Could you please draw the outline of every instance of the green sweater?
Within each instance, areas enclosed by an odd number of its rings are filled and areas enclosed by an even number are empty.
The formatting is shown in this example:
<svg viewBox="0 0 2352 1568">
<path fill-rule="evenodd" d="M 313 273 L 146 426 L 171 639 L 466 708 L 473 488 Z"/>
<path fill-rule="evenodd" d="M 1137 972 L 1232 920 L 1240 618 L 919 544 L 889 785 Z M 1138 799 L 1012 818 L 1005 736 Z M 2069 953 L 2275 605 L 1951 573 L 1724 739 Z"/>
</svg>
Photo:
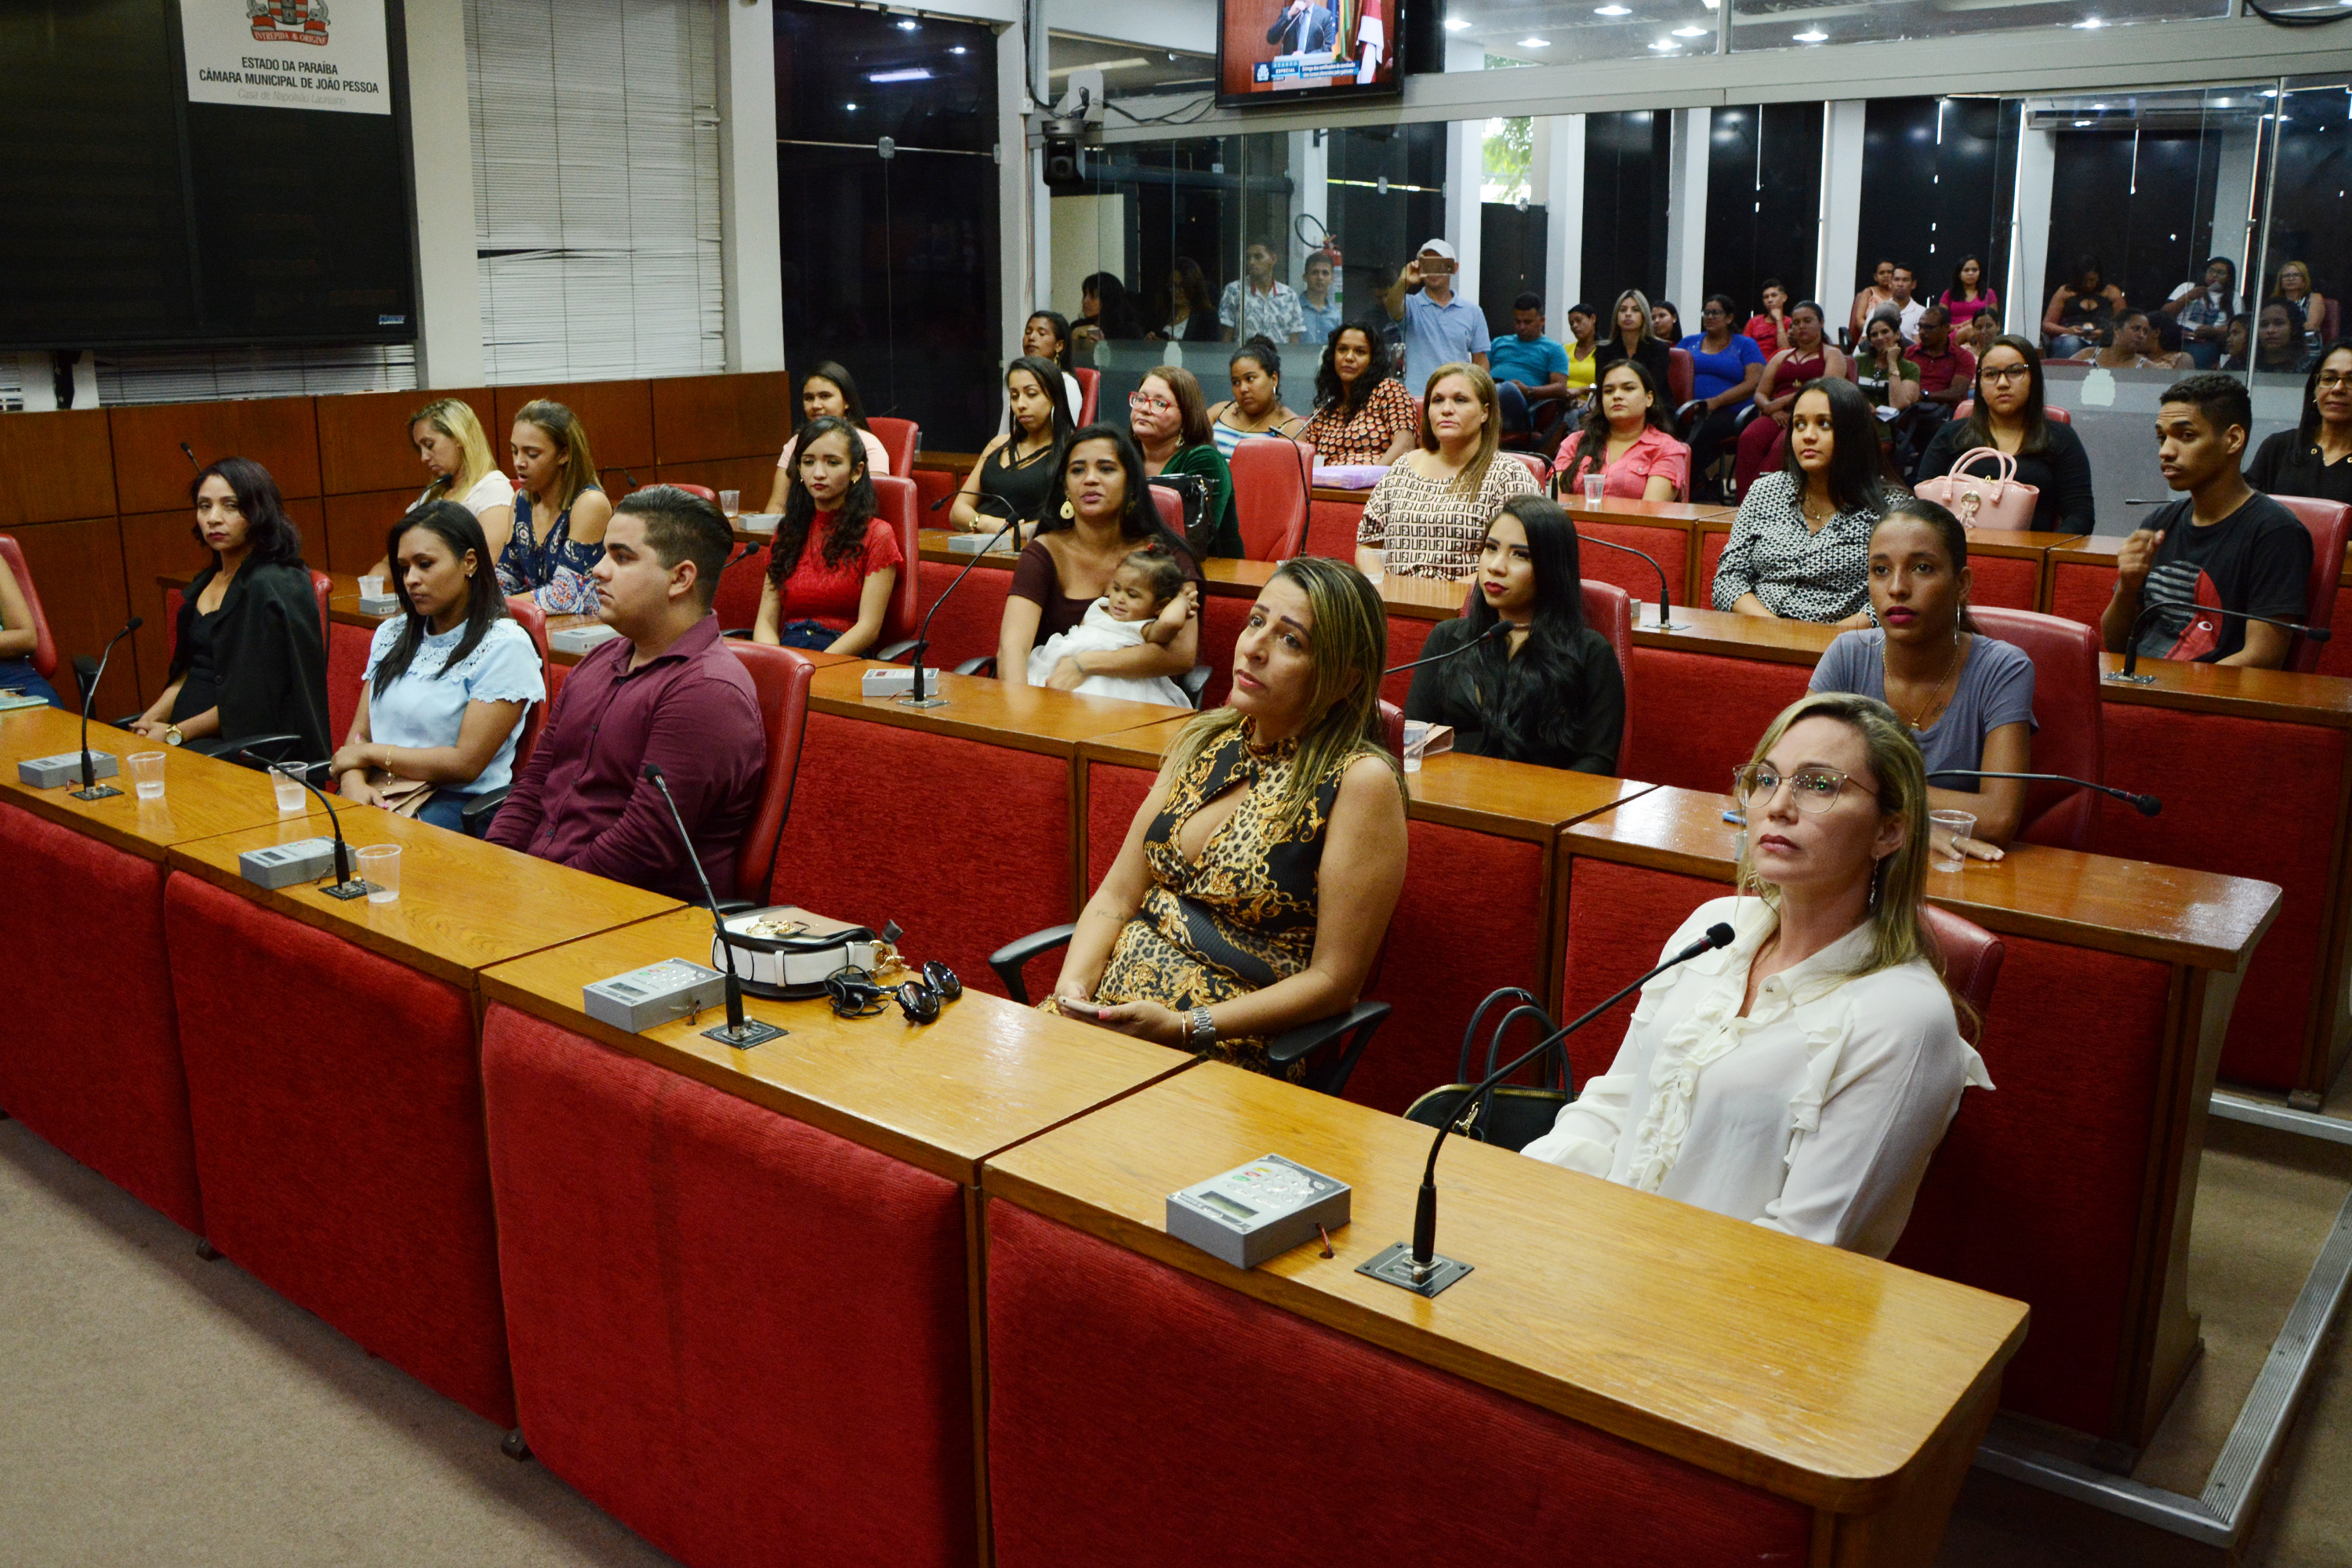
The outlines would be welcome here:
<svg viewBox="0 0 2352 1568">
<path fill-rule="evenodd" d="M 1209 546 L 1210 555 L 1239 559 L 1244 552 L 1234 501 L 1234 489 L 1230 467 L 1225 458 L 1208 443 L 1180 449 L 1162 468 L 1163 474 L 1192 474 L 1203 477 L 1209 481 L 1208 515 L 1217 520 Z"/>
</svg>

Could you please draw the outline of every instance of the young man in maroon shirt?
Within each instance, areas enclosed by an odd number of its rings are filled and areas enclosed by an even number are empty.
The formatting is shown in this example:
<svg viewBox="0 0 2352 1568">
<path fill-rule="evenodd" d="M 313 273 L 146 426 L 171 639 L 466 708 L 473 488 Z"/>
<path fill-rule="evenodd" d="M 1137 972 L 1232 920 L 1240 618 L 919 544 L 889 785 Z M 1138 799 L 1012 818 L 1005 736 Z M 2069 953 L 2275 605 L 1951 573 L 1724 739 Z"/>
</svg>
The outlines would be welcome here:
<svg viewBox="0 0 2352 1568">
<path fill-rule="evenodd" d="M 730 526 L 716 506 L 673 486 L 656 486 L 623 499 L 605 529 L 604 559 L 593 568 L 601 620 L 620 633 L 584 657 L 566 679 L 551 710 L 545 734 L 490 827 L 490 841 L 656 892 L 699 903 L 700 890 L 659 790 L 643 776 L 644 763 L 659 764 L 712 887 L 732 889 L 736 844 L 758 808 L 765 761 L 764 730 L 751 679 L 724 645 L 711 603 L 733 543 Z"/>
<path fill-rule="evenodd" d="M 1920 456 L 1959 403 L 1971 397 L 1977 364 L 1975 353 L 1953 339 L 1948 309 L 1939 304 L 1929 304 L 1918 318 L 1918 341 L 1906 354 L 1921 370 L 1921 396 L 1902 416 L 1895 428 L 1896 460 L 1906 478 L 1916 472 Z"/>
</svg>

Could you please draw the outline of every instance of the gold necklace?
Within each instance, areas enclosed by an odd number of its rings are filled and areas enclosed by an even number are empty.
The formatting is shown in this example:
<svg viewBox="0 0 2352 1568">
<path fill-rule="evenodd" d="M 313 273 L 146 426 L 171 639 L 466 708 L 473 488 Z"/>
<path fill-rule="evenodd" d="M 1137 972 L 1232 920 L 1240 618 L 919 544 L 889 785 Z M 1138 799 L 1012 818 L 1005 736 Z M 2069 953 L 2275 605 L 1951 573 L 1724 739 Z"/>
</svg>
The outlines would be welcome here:
<svg viewBox="0 0 2352 1568">
<path fill-rule="evenodd" d="M 1925 704 L 1916 710 L 1914 717 L 1906 721 L 1907 727 L 1915 733 L 1923 733 L 1927 726 L 1921 721 L 1935 710 L 1947 685 L 1954 677 L 1965 646 L 1956 627 L 1954 650 L 1946 670 Z M 1882 686 L 1887 685 L 1889 680 L 1885 667 L 1885 653 L 1882 646 Z"/>
</svg>

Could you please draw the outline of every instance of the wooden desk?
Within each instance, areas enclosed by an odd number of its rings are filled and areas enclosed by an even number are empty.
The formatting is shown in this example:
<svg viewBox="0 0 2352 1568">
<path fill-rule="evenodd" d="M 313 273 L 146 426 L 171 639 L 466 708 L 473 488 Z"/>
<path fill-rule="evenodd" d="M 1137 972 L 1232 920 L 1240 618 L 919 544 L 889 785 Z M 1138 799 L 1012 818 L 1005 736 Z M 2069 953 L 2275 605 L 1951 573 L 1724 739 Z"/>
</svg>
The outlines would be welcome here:
<svg viewBox="0 0 2352 1568">
<path fill-rule="evenodd" d="M 1980 1045 L 1997 1090 L 1969 1093 L 1939 1152 L 1895 1259 L 2031 1302 L 2036 1334 L 2011 1369 L 2004 1402 L 2015 1410 L 2134 1447 L 2147 1440 L 2197 1354 L 2197 1318 L 2188 1310 L 2186 1265 L 2206 1106 L 2241 976 L 2281 907 L 2277 889 L 2265 883 L 2026 845 L 1999 862 L 1930 874 L 1928 897 L 2002 936 L 2007 954 Z M 1564 831 L 1559 898 L 1564 908 L 1563 1012 L 1579 1013 L 1650 966 L 1680 921 L 1733 878 L 1738 830 L 1722 821 L 1727 796 L 1660 788 Z M 1570 1041 L 1579 1079 L 1605 1068 L 1622 1037 L 1629 1004 Z"/>
<path fill-rule="evenodd" d="M 1102 1561 L 1135 1520 L 1068 1505 L 1073 1497 L 1183 1497 L 1149 1526 L 1168 1560 L 1220 1560 L 1235 1537 L 1268 1542 L 1286 1563 L 1361 1563 L 1419 1534 L 1433 1563 L 1787 1561 L 1927 1563 L 2027 1321 L 2021 1305 L 1464 1141 L 1442 1161 L 1440 1247 L 1475 1271 L 1430 1301 L 1353 1272 L 1382 1246 L 1409 1236 L 1429 1131 L 1213 1063 L 1140 1092 L 987 1162 L 992 1477 L 1000 1563 Z M 1311 1244 L 1243 1272 L 1165 1235 L 1166 1194 L 1272 1150 L 1351 1184 L 1353 1215 L 1325 1259 Z M 1445 1525 L 1427 1530 L 1433 1497 L 1444 1498 Z M 1178 1403 L 1149 1397 L 1153 1384 L 1183 1388 Z"/>
<path fill-rule="evenodd" d="M 23 759 L 79 750 L 79 720 L 50 708 L 0 714 L 0 865 L 6 872 L 0 897 L 0 942 L 37 1006 L 20 1010 L 0 1032 L 0 1104 L 44 1139 L 199 1235 L 205 1225 L 164 930 L 165 856 L 173 846 L 280 820 L 272 784 L 262 773 L 99 724 L 89 728 L 92 748 L 111 752 L 122 766 L 111 783 L 122 794 L 89 804 L 71 799 L 68 785 L 39 791 L 19 784 L 15 764 Z M 152 749 L 164 752 L 166 790 L 161 801 L 137 800 L 125 758 Z M 314 832 L 309 797 L 292 820 Z"/>
<path fill-rule="evenodd" d="M 647 1539 L 688 1563 L 760 1561 L 786 1541 L 807 1561 L 970 1565 L 986 1537 L 977 1181 L 987 1156 L 1192 1065 L 1189 1057 L 968 991 L 930 1026 L 909 1026 L 895 1007 L 876 1018 L 836 1019 L 823 1003 L 749 1002 L 751 1014 L 791 1029 L 787 1037 L 740 1053 L 700 1037 L 717 1016 L 625 1035 L 581 1011 L 583 984 L 670 957 L 708 958 L 709 920 L 688 910 L 513 962 L 486 972 L 485 1087 L 501 1266 L 521 1426 L 539 1459 Z"/>
<path fill-rule="evenodd" d="M 820 669 L 814 677 L 793 806 L 779 852 L 772 900 L 827 910 L 877 927 L 894 920 L 906 931 L 905 951 L 916 958 L 947 961 L 969 988 L 1000 989 L 985 957 L 1006 942 L 1069 920 L 1076 906 L 1073 764 L 1079 742 L 1167 720 L 1175 710 L 932 672 L 926 685 L 950 702 L 927 710 L 862 695 L 863 661 Z"/>
<path fill-rule="evenodd" d="M 481 1110 L 477 973 L 485 966 L 678 908 L 676 901 L 382 812 L 361 809 L 341 814 L 353 846 L 394 843 L 403 847 L 400 900 L 336 901 L 307 885 L 270 891 L 240 880 L 235 868 L 240 851 L 319 831 L 320 823 L 257 829 L 174 847 L 163 910 L 208 1241 L 280 1292 L 433 1387 L 503 1426 L 514 1420 Z"/>
<path fill-rule="evenodd" d="M 1354 1100 L 1399 1113 L 1426 1090 L 1456 1079 L 1461 1032 L 1480 1000 L 1498 987 L 1516 984 L 1549 999 L 1557 943 L 1553 893 L 1559 829 L 1641 795 L 1646 784 L 1446 752 L 1408 776 L 1408 870 L 1381 959 L 1367 994 L 1396 1009 L 1357 1068 L 1346 1092 Z M 1085 860 L 1078 881 L 1081 904 L 1106 874 L 1156 774 L 1161 755 L 1184 723 L 1181 719 L 1084 742 L 1078 747 L 1078 839 Z M 1057 952 L 1033 965 L 1031 994 L 1043 995 L 1061 960 Z"/>
</svg>

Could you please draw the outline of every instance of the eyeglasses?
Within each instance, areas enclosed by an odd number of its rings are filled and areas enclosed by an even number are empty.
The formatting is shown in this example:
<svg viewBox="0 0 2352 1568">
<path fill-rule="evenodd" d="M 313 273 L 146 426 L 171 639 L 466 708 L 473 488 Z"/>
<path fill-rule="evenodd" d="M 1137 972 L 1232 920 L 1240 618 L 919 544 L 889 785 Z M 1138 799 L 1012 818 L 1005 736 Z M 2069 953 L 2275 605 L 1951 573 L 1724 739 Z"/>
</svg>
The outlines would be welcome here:
<svg viewBox="0 0 2352 1568">
<path fill-rule="evenodd" d="M 1795 803 L 1801 810 L 1811 815 L 1824 813 L 1836 803 L 1849 776 L 1836 770 L 1814 769 L 1796 773 L 1786 781 L 1793 786 Z M 1768 805 L 1777 796 L 1784 779 L 1768 763 L 1748 763 L 1733 769 L 1735 797 L 1745 813 Z"/>
<path fill-rule="evenodd" d="M 2352 373 L 2335 373 L 2324 372 L 2319 374 L 2316 383 L 2317 386 L 2325 388 L 2341 388 L 2352 385 Z"/>
<path fill-rule="evenodd" d="M 1129 405 L 1132 410 L 1154 413 L 1164 413 L 1173 409 L 1176 405 L 1168 398 L 1138 393 L 1131 395 L 1129 400 Z"/>
<path fill-rule="evenodd" d="M 1981 381 L 2003 383 L 2020 379 L 2030 379 L 2032 373 L 2030 366 L 2021 364 L 2011 366 L 1981 368 L 1979 374 Z"/>
</svg>

